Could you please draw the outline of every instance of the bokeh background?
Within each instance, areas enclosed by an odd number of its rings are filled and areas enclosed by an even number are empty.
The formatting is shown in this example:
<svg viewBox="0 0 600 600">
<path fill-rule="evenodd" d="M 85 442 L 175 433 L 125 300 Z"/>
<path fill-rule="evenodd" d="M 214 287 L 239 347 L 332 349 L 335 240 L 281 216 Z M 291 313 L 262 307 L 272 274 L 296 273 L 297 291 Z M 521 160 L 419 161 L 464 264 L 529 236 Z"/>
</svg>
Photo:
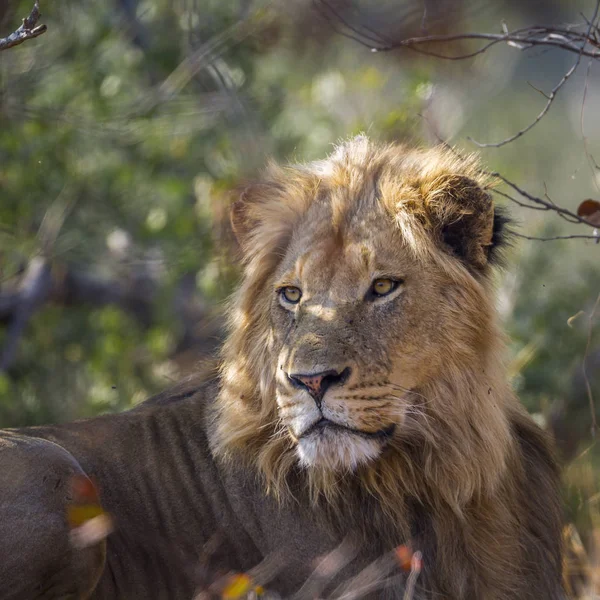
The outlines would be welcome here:
<svg viewBox="0 0 600 600">
<path fill-rule="evenodd" d="M 484 142 L 504 139 L 531 122 L 546 102 L 539 90 L 550 91 L 576 58 L 557 49 L 520 49 L 502 44 L 467 61 L 442 61 L 405 50 L 376 52 L 336 31 L 324 4 L 307 0 L 64 0 L 41 3 L 46 34 L 0 54 L 0 427 L 55 422 L 126 409 L 192 371 L 217 349 L 222 335 L 222 303 L 237 281 L 236 247 L 228 228 L 227 209 L 234 186 L 256 177 L 268 159 L 304 161 L 324 156 L 336 141 L 362 131 L 378 139 L 431 144 L 445 139 L 466 153 L 477 149 L 470 138 Z M 600 514 L 600 449 L 596 447 L 590 398 L 582 368 L 585 360 L 592 395 L 600 396 L 600 336 L 593 308 L 600 292 L 600 247 L 593 240 L 531 241 L 516 237 L 508 255 L 508 266 L 498 278 L 500 311 L 510 336 L 511 377 L 526 407 L 555 434 L 564 465 L 565 495 L 569 513 L 590 553 Z M 481 150 L 485 163 L 528 190 L 574 211 L 584 198 L 600 199 L 600 173 L 593 154 L 600 156 L 600 66 L 583 61 L 542 121 L 527 134 L 504 147 Z M 582 23 L 594 10 L 595 2 L 567 0 L 330 0 L 338 17 L 396 41 L 414 35 L 471 31 L 499 32 L 537 23 Z M 552 213 L 525 209 L 498 198 L 511 212 L 519 234 L 542 237 L 592 232 L 583 225 L 569 225 Z M 0 37 L 9 34 L 31 10 L 31 2 L 0 1 Z"/>
</svg>

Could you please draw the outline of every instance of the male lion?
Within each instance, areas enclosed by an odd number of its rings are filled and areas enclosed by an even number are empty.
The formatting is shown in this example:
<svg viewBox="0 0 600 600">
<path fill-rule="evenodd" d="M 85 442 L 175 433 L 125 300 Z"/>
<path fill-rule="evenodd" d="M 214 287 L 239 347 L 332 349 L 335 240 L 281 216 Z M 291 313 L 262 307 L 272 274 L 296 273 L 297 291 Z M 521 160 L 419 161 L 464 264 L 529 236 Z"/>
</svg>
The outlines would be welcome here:
<svg viewBox="0 0 600 600">
<path fill-rule="evenodd" d="M 269 557 L 278 556 L 278 570 L 265 585 L 285 596 L 298 590 L 315 569 L 316 559 L 345 541 L 347 564 L 325 588 L 315 592 L 315 573 L 298 597 L 343 595 L 337 586 L 401 544 L 423 554 L 415 599 L 561 599 L 561 518 L 557 469 L 544 433 L 532 422 L 511 391 L 502 361 L 503 338 L 498 329 L 492 275 L 506 220 L 495 210 L 477 162 L 442 148 L 423 150 L 377 145 L 360 136 L 342 145 L 325 161 L 285 168 L 270 167 L 263 182 L 246 188 L 232 210 L 232 223 L 244 255 L 244 274 L 229 311 L 229 330 L 217 375 L 185 383 L 125 413 L 75 423 L 5 432 L 0 441 L 0 599 L 66 598 L 189 599 L 210 569 L 246 572 Z M 70 542 L 65 510 L 74 501 L 69 483 L 74 474 L 96 480 L 102 502 L 115 521 L 115 532 L 103 543 L 78 551 Z M 402 597 L 407 575 L 397 568 L 378 588 L 366 586 L 363 592 Z"/>
</svg>

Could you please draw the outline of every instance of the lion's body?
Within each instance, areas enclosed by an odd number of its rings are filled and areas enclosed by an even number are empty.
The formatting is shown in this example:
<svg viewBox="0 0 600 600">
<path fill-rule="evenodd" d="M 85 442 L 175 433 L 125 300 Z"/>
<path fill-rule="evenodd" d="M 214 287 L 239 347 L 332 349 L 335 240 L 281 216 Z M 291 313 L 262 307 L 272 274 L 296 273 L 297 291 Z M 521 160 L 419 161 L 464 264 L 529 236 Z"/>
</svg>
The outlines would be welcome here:
<svg viewBox="0 0 600 600">
<path fill-rule="evenodd" d="M 189 598 L 217 569 L 247 571 L 263 561 L 279 561 L 278 575 L 266 586 L 287 595 L 298 589 L 315 567 L 317 558 L 346 540 L 356 548 L 357 556 L 337 577 L 343 581 L 402 543 L 424 555 L 416 598 L 511 600 L 562 599 L 560 558 L 561 518 L 557 469 L 544 434 L 530 419 L 510 390 L 502 362 L 502 338 L 497 329 L 490 267 L 501 226 L 475 164 L 441 151 L 412 151 L 399 147 L 374 147 L 361 137 L 340 148 L 328 161 L 271 173 L 264 184 L 248 192 L 234 210 L 234 225 L 245 254 L 245 276 L 230 311 L 230 334 L 223 350 L 220 375 L 161 396 L 125 414 L 61 426 L 30 429 L 0 438 L 0 600 L 70 597 L 53 592 L 46 582 L 67 580 L 74 568 L 81 580 L 77 590 L 92 588 L 102 568 L 103 552 L 84 557 L 69 549 L 64 510 L 69 498 L 63 481 L 80 470 L 98 482 L 102 503 L 115 520 L 116 530 L 106 541 L 106 563 L 92 598 Z M 48 535 L 47 521 L 55 521 L 53 549 L 39 554 L 37 582 L 19 579 L 20 550 L 31 535 L 36 549 Z M 44 443 L 64 454 L 54 477 L 47 477 L 37 448 Z M 396 571 L 383 591 L 401 597 L 406 575 Z M 30 462 L 23 486 L 16 485 L 10 466 Z M 375 281 L 385 293 L 372 292 Z"/>
<path fill-rule="evenodd" d="M 103 505 L 115 522 L 115 532 L 108 537 L 104 572 L 92 597 L 100 599 L 191 599 L 196 587 L 201 587 L 203 574 L 198 572 L 204 544 L 214 545 L 215 550 L 209 561 L 207 577 L 210 582 L 220 570 L 247 571 L 273 552 L 294 557 L 293 565 L 277 585 L 288 592 L 299 586 L 310 572 L 311 564 L 305 557 L 314 557 L 335 545 L 332 538 L 317 529 L 309 514 L 279 515 L 274 499 L 264 498 L 257 479 L 242 469 L 221 469 L 213 460 L 208 444 L 205 410 L 216 390 L 215 381 L 199 384 L 192 381 L 145 403 L 138 409 L 116 417 L 106 417 L 59 427 L 43 427 L 24 430 L 23 434 L 55 441 L 68 450 L 99 487 Z M 33 579 L 24 581 L 18 561 L 10 565 L 0 543 L 0 598 L 30 599 L 55 597 L 33 593 Z M 34 523 L 35 512 L 24 511 L 22 520 L 14 517 L 13 524 L 28 530 L 32 538 L 47 528 L 47 515 L 41 513 Z M 48 486 L 63 498 L 57 482 L 61 477 L 66 486 L 69 472 L 68 466 L 65 473 L 42 481 L 41 473 L 48 474 L 47 468 L 31 475 L 31 488 Z M 65 580 L 72 556 L 54 554 L 55 541 L 66 541 L 66 524 L 45 549 L 48 557 L 63 562 Z M 25 508 L 30 500 L 22 489 L 11 501 Z M 7 501 L 11 492 L 5 487 L 0 494 L 0 501 Z M 39 575 L 43 577 L 45 565 L 38 560 Z M 0 445 L 0 466 L 4 450 Z M 95 568 L 87 570 L 93 579 Z M 8 523 L 3 519 L 0 532 Z M 36 456 L 39 466 L 45 462 Z"/>
</svg>

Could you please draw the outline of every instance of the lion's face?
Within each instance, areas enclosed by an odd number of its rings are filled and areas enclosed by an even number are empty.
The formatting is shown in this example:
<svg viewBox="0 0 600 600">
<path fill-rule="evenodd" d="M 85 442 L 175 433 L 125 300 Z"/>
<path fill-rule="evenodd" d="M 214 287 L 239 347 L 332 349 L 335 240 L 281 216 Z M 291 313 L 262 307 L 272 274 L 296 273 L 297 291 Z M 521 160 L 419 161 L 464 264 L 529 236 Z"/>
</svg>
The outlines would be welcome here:
<svg viewBox="0 0 600 600">
<path fill-rule="evenodd" d="M 306 467 L 316 487 L 333 488 L 324 474 L 344 471 L 369 472 L 360 465 L 375 465 L 393 479 L 411 452 L 419 452 L 430 481 L 472 473 L 462 486 L 465 498 L 485 480 L 496 481 L 484 463 L 496 461 L 500 470 L 508 437 L 502 397 L 507 396 L 496 354 L 499 338 L 495 324 L 490 262 L 500 231 L 490 196 L 483 187 L 485 180 L 475 162 L 457 158 L 450 150 L 409 150 L 400 146 L 377 146 L 359 138 L 346 144 L 325 161 L 283 169 L 272 167 L 265 181 L 245 189 L 232 211 L 233 226 L 244 253 L 244 276 L 229 313 L 230 336 L 225 345 L 216 447 L 221 454 L 237 448 L 250 455 L 269 480 L 279 482 L 297 461 Z M 475 454 L 481 466 L 472 467 Z"/>
<path fill-rule="evenodd" d="M 411 391 L 420 388 L 430 374 L 443 367 L 442 354 L 452 349 L 439 347 L 448 312 L 442 301 L 453 284 L 435 264 L 414 261 L 390 215 L 374 200 L 348 218 L 343 230 L 336 235 L 332 228 L 331 206 L 326 202 L 313 206 L 299 226 L 277 273 L 272 293 L 271 318 L 275 335 L 276 395 L 279 416 L 292 438 L 302 465 L 351 470 L 360 463 L 377 458 L 394 436 L 402 436 L 406 412 L 412 409 Z"/>
</svg>

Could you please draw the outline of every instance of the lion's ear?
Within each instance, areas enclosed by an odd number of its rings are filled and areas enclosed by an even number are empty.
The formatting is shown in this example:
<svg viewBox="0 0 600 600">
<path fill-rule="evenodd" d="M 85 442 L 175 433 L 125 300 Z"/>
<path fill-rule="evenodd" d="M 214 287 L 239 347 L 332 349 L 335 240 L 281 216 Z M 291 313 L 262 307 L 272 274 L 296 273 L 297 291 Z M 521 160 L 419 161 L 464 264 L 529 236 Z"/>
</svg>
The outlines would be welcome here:
<svg viewBox="0 0 600 600">
<path fill-rule="evenodd" d="M 247 184 L 236 189 L 237 198 L 232 204 L 230 210 L 230 221 L 231 227 L 237 241 L 241 248 L 245 248 L 251 233 L 259 224 L 261 220 L 260 215 L 261 206 L 265 205 L 271 187 L 266 184 L 258 182 L 256 183 Z"/>
<path fill-rule="evenodd" d="M 498 227 L 502 227 L 505 222 L 496 216 L 491 195 L 472 179 L 461 175 L 447 175 L 437 180 L 424 198 L 428 216 L 438 242 L 470 267 L 483 270 L 490 261 L 493 249 L 499 240 Z"/>
<path fill-rule="evenodd" d="M 246 187 L 241 190 L 237 190 L 239 194 L 237 198 L 232 204 L 230 210 L 230 222 L 232 230 L 240 247 L 244 247 L 248 233 L 251 228 L 248 215 L 249 197 L 248 199 L 250 188 Z"/>
<path fill-rule="evenodd" d="M 263 251 L 280 255 L 288 242 L 295 223 L 307 204 L 302 197 L 291 194 L 285 195 L 283 182 L 271 179 L 265 180 L 239 188 L 238 195 L 230 210 L 230 217 L 231 227 L 238 243 L 246 256 Z"/>
</svg>

